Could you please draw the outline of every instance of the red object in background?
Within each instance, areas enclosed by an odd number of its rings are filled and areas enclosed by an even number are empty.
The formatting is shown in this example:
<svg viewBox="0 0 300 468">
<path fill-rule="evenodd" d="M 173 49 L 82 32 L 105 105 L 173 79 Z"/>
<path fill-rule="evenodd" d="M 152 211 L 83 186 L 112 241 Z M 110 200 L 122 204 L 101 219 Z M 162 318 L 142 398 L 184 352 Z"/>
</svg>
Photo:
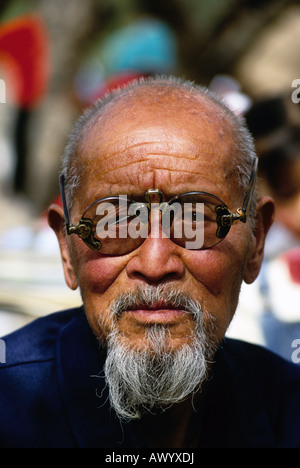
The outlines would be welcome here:
<svg viewBox="0 0 300 468">
<path fill-rule="evenodd" d="M 103 97 L 107 92 L 111 92 L 118 89 L 118 88 L 123 86 L 128 85 L 135 80 L 146 76 L 144 74 L 132 71 L 126 72 L 121 72 L 112 76 L 107 79 L 105 83 L 99 86 L 99 90 L 94 93 L 90 98 L 89 106 L 98 99 Z"/>
<path fill-rule="evenodd" d="M 0 67 L 3 71 L 10 99 L 19 106 L 25 108 L 30 108 L 36 105 L 43 97 L 47 89 L 50 71 L 49 54 L 49 44 L 44 24 L 42 20 L 39 16 L 33 14 L 20 17 L 4 24 L 0 28 Z"/>
<path fill-rule="evenodd" d="M 291 276 L 292 279 L 294 283 L 299 283 L 300 285 L 300 248 L 297 248 L 290 251 L 289 251 L 283 255 L 284 260 L 287 262 Z"/>
</svg>

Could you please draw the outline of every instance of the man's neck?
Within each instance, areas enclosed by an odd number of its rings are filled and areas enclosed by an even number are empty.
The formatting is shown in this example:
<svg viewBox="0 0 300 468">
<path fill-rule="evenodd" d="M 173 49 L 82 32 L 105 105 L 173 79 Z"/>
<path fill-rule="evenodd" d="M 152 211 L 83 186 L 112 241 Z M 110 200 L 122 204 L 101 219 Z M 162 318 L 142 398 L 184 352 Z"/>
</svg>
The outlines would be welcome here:
<svg viewBox="0 0 300 468">
<path fill-rule="evenodd" d="M 140 423 L 141 430 L 147 442 L 151 448 L 187 448 L 193 446 L 194 437 L 191 428 L 191 422 L 195 409 L 194 405 L 196 396 L 183 402 L 174 405 L 164 410 L 158 410 L 153 414 L 144 415 Z"/>
</svg>

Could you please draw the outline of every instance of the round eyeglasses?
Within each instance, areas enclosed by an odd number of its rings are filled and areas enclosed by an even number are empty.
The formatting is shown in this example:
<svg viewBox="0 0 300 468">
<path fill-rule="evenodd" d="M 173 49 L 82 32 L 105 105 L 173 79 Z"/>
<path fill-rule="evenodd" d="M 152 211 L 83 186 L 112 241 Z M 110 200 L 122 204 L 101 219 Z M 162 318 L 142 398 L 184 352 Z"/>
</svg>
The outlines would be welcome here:
<svg viewBox="0 0 300 468">
<path fill-rule="evenodd" d="M 125 195 L 112 196 L 100 199 L 94 202 L 86 209 L 77 225 L 70 224 L 64 186 L 64 176 L 60 175 L 60 184 L 67 234 L 77 234 L 89 248 L 106 255 L 125 255 L 137 249 L 151 233 L 151 237 L 165 237 L 169 238 L 178 245 L 189 250 L 203 250 L 211 248 L 220 243 L 228 234 L 232 225 L 236 221 L 246 222 L 249 208 L 253 196 L 257 167 L 257 159 L 256 159 L 242 208 L 237 209 L 235 213 L 231 212 L 226 204 L 218 197 L 210 193 L 194 191 L 174 196 L 168 201 L 163 201 L 163 193 L 158 189 L 149 189 L 144 196 L 144 201 L 137 201 L 129 198 Z"/>
</svg>

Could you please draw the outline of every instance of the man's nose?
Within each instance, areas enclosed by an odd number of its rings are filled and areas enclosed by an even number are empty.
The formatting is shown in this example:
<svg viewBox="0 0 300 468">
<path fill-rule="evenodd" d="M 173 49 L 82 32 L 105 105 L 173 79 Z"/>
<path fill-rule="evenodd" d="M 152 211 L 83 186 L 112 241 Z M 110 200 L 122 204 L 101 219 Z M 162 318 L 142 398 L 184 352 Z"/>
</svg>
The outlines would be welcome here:
<svg viewBox="0 0 300 468">
<path fill-rule="evenodd" d="M 150 236 L 144 242 L 136 251 L 135 254 L 127 264 L 127 275 L 132 279 L 139 280 L 150 284 L 154 284 L 182 279 L 185 273 L 185 266 L 181 256 L 181 252 L 182 248 L 173 243 L 169 238 L 163 237 L 158 238 Z"/>
</svg>

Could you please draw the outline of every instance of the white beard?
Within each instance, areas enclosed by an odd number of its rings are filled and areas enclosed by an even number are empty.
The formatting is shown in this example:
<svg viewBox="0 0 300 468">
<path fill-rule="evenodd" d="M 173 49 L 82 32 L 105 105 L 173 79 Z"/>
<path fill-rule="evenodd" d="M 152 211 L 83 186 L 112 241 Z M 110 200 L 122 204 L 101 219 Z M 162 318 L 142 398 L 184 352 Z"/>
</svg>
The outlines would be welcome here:
<svg viewBox="0 0 300 468">
<path fill-rule="evenodd" d="M 181 307 L 193 316 L 195 320 L 195 326 L 188 343 L 183 345 L 174 351 L 168 344 L 170 340 L 170 329 L 166 326 L 158 324 L 145 326 L 144 349 L 140 350 L 126 343 L 119 331 L 116 320 L 114 329 L 107 339 L 108 351 L 104 371 L 109 390 L 110 402 L 119 417 L 126 420 L 139 419 L 144 412 L 168 406 L 182 401 L 200 389 L 201 385 L 207 379 L 208 364 L 215 352 L 217 347 L 213 332 L 215 319 L 211 318 L 211 325 L 208 331 L 204 326 L 203 314 L 199 303 L 176 290 L 159 286 L 145 289 L 139 288 L 133 292 L 121 296 L 111 308 L 111 315 L 115 320 L 126 310 L 138 304 L 150 305 L 162 299 L 171 305 Z"/>
</svg>

